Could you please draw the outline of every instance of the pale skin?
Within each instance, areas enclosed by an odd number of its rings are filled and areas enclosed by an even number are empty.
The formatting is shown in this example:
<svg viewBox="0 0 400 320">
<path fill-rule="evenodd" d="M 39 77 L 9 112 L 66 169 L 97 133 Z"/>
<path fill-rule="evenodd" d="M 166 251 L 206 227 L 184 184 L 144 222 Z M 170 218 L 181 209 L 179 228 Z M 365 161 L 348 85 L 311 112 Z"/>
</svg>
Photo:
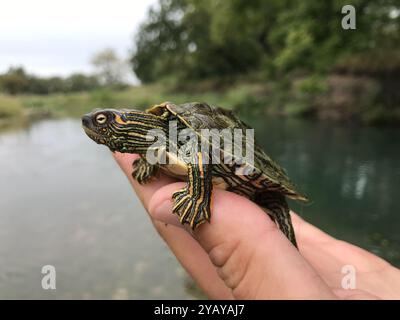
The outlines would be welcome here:
<svg viewBox="0 0 400 320">
<path fill-rule="evenodd" d="M 211 208 L 212 214 L 211 223 L 204 223 L 193 232 L 180 224 L 178 218 L 172 214 L 172 193 L 184 186 L 184 182 L 178 182 L 167 176 L 161 175 L 157 179 L 142 186 L 131 177 L 132 163 L 138 156 L 131 154 L 114 153 L 114 157 L 128 178 L 134 190 L 142 202 L 155 228 L 181 264 L 209 298 L 214 299 L 400 299 L 400 271 L 382 259 L 358 247 L 332 237 L 305 221 L 292 212 L 292 217 L 299 247 L 298 252 L 262 210 L 248 199 L 226 191 L 214 189 Z M 353 265 L 356 270 L 356 289 L 346 290 L 341 288 L 343 275 L 341 271 L 344 265 Z"/>
</svg>

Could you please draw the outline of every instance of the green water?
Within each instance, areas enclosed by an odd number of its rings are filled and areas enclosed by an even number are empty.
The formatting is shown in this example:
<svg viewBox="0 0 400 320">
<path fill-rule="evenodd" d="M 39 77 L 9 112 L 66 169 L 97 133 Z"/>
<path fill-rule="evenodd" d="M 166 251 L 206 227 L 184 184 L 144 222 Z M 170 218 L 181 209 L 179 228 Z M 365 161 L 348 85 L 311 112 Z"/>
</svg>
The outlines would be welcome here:
<svg viewBox="0 0 400 320">
<path fill-rule="evenodd" d="M 33 124 L 28 128 L 0 133 L 0 298 L 171 298 L 195 298 L 192 283 L 153 229 L 141 205 L 107 150 L 93 143 L 82 132 L 79 120 L 65 119 L 61 120 L 46 120 Z M 399 204 L 396 200 L 400 187 L 400 131 L 395 129 L 355 128 L 297 120 L 276 119 L 253 119 L 248 122 L 255 126 L 257 138 L 272 157 L 285 167 L 294 182 L 313 199 L 311 205 L 301 206 L 293 203 L 293 208 L 307 220 L 333 235 L 371 251 L 400 266 Z M 56 266 L 56 290 L 43 290 L 41 286 L 41 267 L 48 264 Z"/>
<path fill-rule="evenodd" d="M 285 167 L 293 181 L 298 185 L 299 189 L 307 194 L 311 200 L 311 204 L 303 205 L 292 203 L 292 208 L 307 220 L 332 235 L 362 247 L 379 255 L 397 266 L 400 266 L 400 205 L 397 198 L 400 191 L 400 130 L 393 128 L 358 127 L 295 119 L 283 119 L 263 119 L 250 121 L 256 127 L 256 135 L 266 151 L 277 159 L 281 165 Z"/>
</svg>

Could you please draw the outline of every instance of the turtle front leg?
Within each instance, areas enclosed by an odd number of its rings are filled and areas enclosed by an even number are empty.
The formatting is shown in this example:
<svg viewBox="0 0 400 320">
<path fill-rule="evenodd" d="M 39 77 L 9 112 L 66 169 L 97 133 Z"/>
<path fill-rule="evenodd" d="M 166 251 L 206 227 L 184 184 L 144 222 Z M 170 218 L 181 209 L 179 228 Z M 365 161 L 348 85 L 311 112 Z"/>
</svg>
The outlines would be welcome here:
<svg viewBox="0 0 400 320">
<path fill-rule="evenodd" d="M 144 158 L 140 157 L 134 161 L 132 165 L 133 169 L 132 176 L 135 180 L 137 180 L 139 184 L 144 184 L 150 181 L 151 179 L 157 172 L 158 167 L 147 162 Z"/>
<path fill-rule="evenodd" d="M 194 163 L 188 164 L 188 179 L 186 187 L 174 193 L 172 197 L 174 201 L 173 212 L 177 214 L 182 224 L 188 223 L 193 230 L 206 221 L 210 222 L 211 213 L 210 208 L 212 188 L 212 180 L 211 165 L 203 163 L 203 156 L 200 152 L 196 154 Z"/>
</svg>

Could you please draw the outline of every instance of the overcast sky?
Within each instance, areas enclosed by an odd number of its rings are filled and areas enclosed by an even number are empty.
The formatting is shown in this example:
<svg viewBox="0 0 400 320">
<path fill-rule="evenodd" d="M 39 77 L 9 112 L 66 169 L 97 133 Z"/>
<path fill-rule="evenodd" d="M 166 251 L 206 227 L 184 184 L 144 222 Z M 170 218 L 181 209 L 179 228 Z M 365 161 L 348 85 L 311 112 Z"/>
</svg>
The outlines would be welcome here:
<svg viewBox="0 0 400 320">
<path fill-rule="evenodd" d="M 6 71 L 10 65 L 16 66 L 23 65 L 27 71 L 39 75 L 67 75 L 73 72 L 91 72 L 90 59 L 93 54 L 106 47 L 114 48 L 121 56 L 126 57 L 133 46 L 133 36 L 137 30 L 140 23 L 144 21 L 148 10 L 151 5 L 156 4 L 158 0 L 0 0 L 0 73 Z"/>
</svg>

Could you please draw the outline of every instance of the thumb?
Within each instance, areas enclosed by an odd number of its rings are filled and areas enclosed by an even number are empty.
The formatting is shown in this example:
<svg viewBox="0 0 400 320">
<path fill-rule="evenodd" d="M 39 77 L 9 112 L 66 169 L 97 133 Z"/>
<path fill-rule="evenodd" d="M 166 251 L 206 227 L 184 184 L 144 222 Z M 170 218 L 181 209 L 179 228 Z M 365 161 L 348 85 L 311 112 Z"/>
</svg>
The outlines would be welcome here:
<svg viewBox="0 0 400 320">
<path fill-rule="evenodd" d="M 211 222 L 200 225 L 193 235 L 207 253 L 212 263 L 216 266 L 219 276 L 232 291 L 233 295 L 239 299 L 309 299 L 334 298 L 333 294 L 325 283 L 315 271 L 277 228 L 265 212 L 252 202 L 245 198 L 230 192 L 216 189 L 213 193 L 211 210 L 212 214 Z M 182 187 L 182 183 L 173 183 L 156 190 L 149 203 L 149 211 L 153 218 L 163 222 L 179 225 L 178 218 L 172 214 L 172 193 Z"/>
</svg>

